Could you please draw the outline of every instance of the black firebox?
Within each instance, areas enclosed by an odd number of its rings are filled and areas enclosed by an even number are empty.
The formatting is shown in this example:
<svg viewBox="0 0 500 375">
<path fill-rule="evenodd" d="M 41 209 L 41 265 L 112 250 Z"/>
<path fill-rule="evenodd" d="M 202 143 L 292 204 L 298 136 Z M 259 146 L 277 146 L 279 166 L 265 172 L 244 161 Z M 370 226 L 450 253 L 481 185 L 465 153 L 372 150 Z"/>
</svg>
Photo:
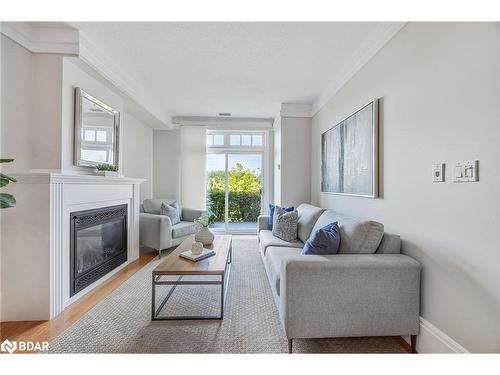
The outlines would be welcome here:
<svg viewBox="0 0 500 375">
<path fill-rule="evenodd" d="M 122 264 L 127 261 L 127 204 L 76 212 L 71 213 L 70 222 L 70 296 L 74 295 Z"/>
</svg>

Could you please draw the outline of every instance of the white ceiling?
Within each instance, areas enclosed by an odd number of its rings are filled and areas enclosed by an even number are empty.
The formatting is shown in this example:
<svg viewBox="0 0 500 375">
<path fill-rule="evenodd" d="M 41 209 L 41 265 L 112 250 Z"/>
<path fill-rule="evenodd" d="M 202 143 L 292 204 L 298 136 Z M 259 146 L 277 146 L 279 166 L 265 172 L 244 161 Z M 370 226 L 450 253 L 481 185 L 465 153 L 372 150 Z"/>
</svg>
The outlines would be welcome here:
<svg viewBox="0 0 500 375">
<path fill-rule="evenodd" d="M 71 23 L 88 39 L 103 52 L 137 85 L 164 108 L 166 116 L 216 116 L 220 112 L 230 112 L 233 117 L 274 117 L 284 102 L 315 103 L 342 83 L 342 79 L 364 58 L 377 43 L 374 38 L 389 38 L 393 35 L 386 35 L 388 29 L 394 30 L 394 24 L 337 22 L 325 23 L 143 23 L 106 22 L 102 23 Z"/>
</svg>

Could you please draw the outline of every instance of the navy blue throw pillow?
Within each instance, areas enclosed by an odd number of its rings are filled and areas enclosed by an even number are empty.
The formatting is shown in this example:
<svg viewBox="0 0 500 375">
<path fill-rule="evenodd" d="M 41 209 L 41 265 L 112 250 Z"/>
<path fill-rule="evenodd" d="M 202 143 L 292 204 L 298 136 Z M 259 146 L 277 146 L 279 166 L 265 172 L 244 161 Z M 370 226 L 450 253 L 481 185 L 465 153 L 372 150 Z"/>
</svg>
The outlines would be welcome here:
<svg viewBox="0 0 500 375">
<path fill-rule="evenodd" d="M 310 254 L 319 255 L 336 254 L 338 251 L 340 243 L 340 238 L 338 222 L 334 222 L 327 225 L 322 228 L 317 230 L 312 234 L 310 236 L 306 242 L 302 251 L 301 255 L 312 255 Z"/>
<path fill-rule="evenodd" d="M 270 204 L 269 203 L 270 216 L 269 214 L 268 225 L 268 230 L 272 230 L 273 226 L 273 221 L 274 213 L 276 205 Z M 294 211 L 294 207 L 292 206 L 288 207 L 283 207 L 281 208 L 287 212 L 291 212 Z"/>
</svg>

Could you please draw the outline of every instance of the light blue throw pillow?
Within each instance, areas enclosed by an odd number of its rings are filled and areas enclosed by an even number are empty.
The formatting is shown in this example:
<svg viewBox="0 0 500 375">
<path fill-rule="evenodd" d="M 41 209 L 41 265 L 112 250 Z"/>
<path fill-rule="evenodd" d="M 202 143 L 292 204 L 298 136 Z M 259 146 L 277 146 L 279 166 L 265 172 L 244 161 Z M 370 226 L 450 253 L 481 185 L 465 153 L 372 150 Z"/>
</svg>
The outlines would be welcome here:
<svg viewBox="0 0 500 375">
<path fill-rule="evenodd" d="M 338 222 L 334 222 L 327 225 L 319 229 L 312 233 L 306 242 L 302 251 L 301 255 L 328 255 L 337 254 L 340 244 L 340 236 Z"/>
<path fill-rule="evenodd" d="M 180 223 L 180 217 L 179 210 L 177 205 L 175 206 L 173 205 L 177 202 L 172 202 L 174 203 L 170 205 L 163 203 L 162 204 L 160 208 L 160 215 L 164 215 L 169 217 L 171 220 L 172 225 L 174 225 Z"/>
</svg>

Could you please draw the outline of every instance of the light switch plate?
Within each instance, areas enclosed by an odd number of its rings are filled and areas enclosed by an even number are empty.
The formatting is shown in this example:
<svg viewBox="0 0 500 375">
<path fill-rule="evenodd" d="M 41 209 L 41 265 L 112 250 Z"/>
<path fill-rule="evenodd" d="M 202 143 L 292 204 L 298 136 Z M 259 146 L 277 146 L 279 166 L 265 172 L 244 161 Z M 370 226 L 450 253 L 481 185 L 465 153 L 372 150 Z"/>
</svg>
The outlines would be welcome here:
<svg viewBox="0 0 500 375">
<path fill-rule="evenodd" d="M 478 167 L 479 163 L 478 160 L 473 160 L 471 161 L 464 161 L 456 162 L 454 169 L 454 182 L 474 182 L 479 181 L 478 171 Z"/>
<path fill-rule="evenodd" d="M 432 165 L 432 181 L 435 182 L 444 182 L 445 170 L 445 164 L 443 163 L 437 163 Z"/>
</svg>

